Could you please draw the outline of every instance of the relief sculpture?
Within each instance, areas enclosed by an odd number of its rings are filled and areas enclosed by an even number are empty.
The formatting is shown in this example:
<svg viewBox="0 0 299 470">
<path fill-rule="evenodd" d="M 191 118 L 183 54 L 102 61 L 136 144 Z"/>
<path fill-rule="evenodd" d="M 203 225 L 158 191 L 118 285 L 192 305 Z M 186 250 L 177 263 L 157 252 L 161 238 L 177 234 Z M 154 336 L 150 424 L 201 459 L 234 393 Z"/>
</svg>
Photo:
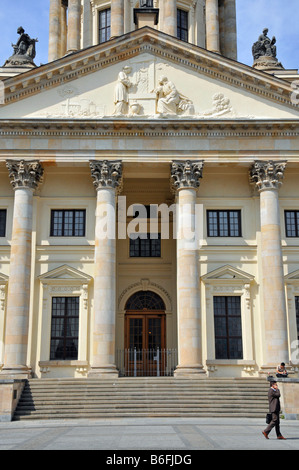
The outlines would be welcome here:
<svg viewBox="0 0 299 470">
<path fill-rule="evenodd" d="M 159 80 L 159 86 L 153 91 L 156 95 L 157 102 L 156 113 L 162 115 L 172 115 L 187 114 L 191 115 L 194 114 L 193 102 L 179 92 L 173 82 L 169 81 L 166 76 L 162 76 Z"/>
</svg>

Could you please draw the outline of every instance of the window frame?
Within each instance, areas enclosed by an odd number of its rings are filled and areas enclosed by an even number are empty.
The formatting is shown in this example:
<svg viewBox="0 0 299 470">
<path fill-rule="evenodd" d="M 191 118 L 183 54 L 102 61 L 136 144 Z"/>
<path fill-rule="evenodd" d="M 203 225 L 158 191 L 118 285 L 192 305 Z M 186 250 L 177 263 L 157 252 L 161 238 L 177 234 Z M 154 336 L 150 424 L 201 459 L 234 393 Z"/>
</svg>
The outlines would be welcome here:
<svg viewBox="0 0 299 470">
<path fill-rule="evenodd" d="M 142 236 L 146 235 L 140 233 L 138 237 L 132 239 L 130 236 L 129 240 L 129 257 L 132 258 L 161 258 L 162 254 L 161 233 L 155 234 L 153 234 L 149 232 L 146 233 L 147 237 L 146 238 L 142 237 Z M 149 253 L 147 256 L 146 254 L 142 255 L 142 244 L 145 240 L 150 242 L 149 243 Z M 137 240 L 138 242 L 138 253 L 140 254 L 133 255 L 131 254 L 133 249 L 131 245 L 133 242 L 137 244 Z M 155 255 L 153 255 L 154 249 L 154 242 L 158 242 L 156 241 L 160 241 L 158 251 L 159 254 Z M 158 237 L 154 237 L 153 235 L 157 236 Z"/>
<path fill-rule="evenodd" d="M 285 229 L 285 234 L 286 238 L 298 238 L 299 236 L 299 228 L 298 224 L 299 218 L 299 210 L 291 210 L 287 209 L 289 210 L 284 210 Z M 288 230 L 287 225 L 288 227 L 287 220 L 287 214 L 289 214 L 290 213 L 294 213 L 295 219 L 295 235 L 292 235 L 288 234 Z"/>
<path fill-rule="evenodd" d="M 98 10 L 98 44 L 102 44 L 110 40 L 111 36 L 111 7 L 107 7 L 109 8 L 103 8 Z M 105 27 L 101 28 L 101 15 L 105 15 Z M 101 32 L 105 30 L 105 40 L 101 41 Z M 110 24 L 108 24 L 107 19 L 107 15 L 109 11 L 110 20 Z M 110 30 L 110 35 L 106 33 Z"/>
<path fill-rule="evenodd" d="M 182 8 L 177 8 L 177 38 L 185 42 L 189 42 L 189 11 L 185 10 Z M 182 20 L 182 14 L 184 14 L 187 21 L 187 26 L 188 27 L 184 28 L 181 26 Z M 182 32 L 185 32 L 187 37 L 187 39 L 185 39 L 181 36 L 183 36 Z"/>
<path fill-rule="evenodd" d="M 50 361 L 74 361 L 78 360 L 79 352 L 79 333 L 80 311 L 80 296 L 52 296 L 51 301 L 51 318 L 50 341 Z M 64 315 L 53 314 L 54 299 L 64 299 Z M 67 340 L 75 340 L 77 344 L 77 350 L 76 357 L 69 357 L 67 354 Z M 64 332 L 63 336 L 61 335 L 53 335 L 53 327 L 54 321 L 59 319 L 63 319 L 63 328 Z M 63 342 L 63 357 L 53 357 L 56 351 L 52 347 L 52 342 L 58 340 Z M 69 322 L 72 318 L 76 320 L 76 334 L 68 337 L 67 333 Z M 69 304 L 75 299 L 77 304 L 75 304 L 76 310 L 74 315 L 70 315 Z"/>
<path fill-rule="evenodd" d="M 242 323 L 241 300 L 241 296 L 236 296 L 225 295 L 221 296 L 213 296 L 214 329 L 215 353 L 215 360 L 243 360 L 244 356 L 243 338 L 242 331 Z M 236 357 L 231 357 L 230 346 L 230 340 L 241 340 L 241 347 L 240 356 Z M 239 319 L 239 327 L 241 334 L 239 335 L 234 335 L 230 334 L 229 329 L 229 318 Z M 226 352 L 225 357 L 220 357 L 217 354 L 217 340 L 224 339 L 226 340 Z M 230 313 L 229 309 L 228 300 L 230 299 L 239 299 L 239 304 L 238 306 L 239 310 L 239 314 L 234 314 Z M 220 318 L 225 319 L 225 335 L 220 335 L 216 333 L 216 318 Z M 215 303 L 220 299 L 224 299 L 224 307 L 225 305 L 224 313 L 215 315 Z"/>
<path fill-rule="evenodd" d="M 86 209 L 51 209 L 50 218 L 50 237 L 58 238 L 60 237 L 64 238 L 68 237 L 75 238 L 79 238 L 86 237 Z M 76 227 L 76 222 L 75 213 L 80 212 L 84 214 L 83 221 L 83 225 L 82 234 L 75 235 Z M 66 230 L 65 223 L 65 216 L 67 212 L 73 212 L 72 229 L 72 234 L 65 234 Z M 61 233 L 57 234 L 54 234 L 55 216 L 55 212 L 62 212 Z"/>
<path fill-rule="evenodd" d="M 212 237 L 219 238 L 242 238 L 242 224 L 241 209 L 207 209 L 206 213 L 207 229 L 207 237 L 212 238 Z M 231 213 L 235 211 L 238 215 L 237 219 L 238 221 L 238 235 L 231 235 L 231 224 L 230 222 L 231 218 L 230 213 Z M 221 212 L 227 213 L 227 221 L 228 219 L 227 228 L 228 233 L 224 235 L 219 234 L 221 230 L 220 227 L 220 213 L 223 213 Z M 209 214 L 213 212 L 217 214 L 217 235 L 211 233 Z"/>
<path fill-rule="evenodd" d="M 2 208 L 1 210 L 0 208 L 0 236 L 1 238 L 5 238 L 6 237 L 7 221 L 7 209 Z M 3 220 L 1 220 L 1 214 L 4 214 L 3 218 L 5 219 Z M 3 222 L 3 226 L 2 228 L 2 224 Z"/>
</svg>

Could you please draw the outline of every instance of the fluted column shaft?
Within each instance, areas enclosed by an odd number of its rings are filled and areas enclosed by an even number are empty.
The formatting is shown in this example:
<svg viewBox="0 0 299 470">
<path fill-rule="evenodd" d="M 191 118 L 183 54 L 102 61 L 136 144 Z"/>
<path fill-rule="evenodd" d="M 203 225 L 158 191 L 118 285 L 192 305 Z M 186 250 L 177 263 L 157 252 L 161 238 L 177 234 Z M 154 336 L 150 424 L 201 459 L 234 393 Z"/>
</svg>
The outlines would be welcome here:
<svg viewBox="0 0 299 470">
<path fill-rule="evenodd" d="M 117 37 L 123 35 L 124 33 L 124 0 L 111 0 L 111 38 Z"/>
<path fill-rule="evenodd" d="M 48 58 L 49 62 L 56 60 L 61 56 L 61 0 L 50 0 L 49 25 L 49 41 Z"/>
<path fill-rule="evenodd" d="M 91 161 L 90 164 L 92 175 L 97 192 L 96 224 L 95 235 L 95 263 L 94 286 L 94 316 L 93 339 L 93 352 L 90 375 L 102 377 L 108 376 L 109 377 L 118 376 L 115 363 L 115 329 L 116 307 L 116 216 L 116 206 L 115 202 L 116 198 L 116 191 L 121 177 L 122 167 L 120 162 L 109 162 Z"/>
<path fill-rule="evenodd" d="M 81 0 L 68 0 L 68 20 L 67 43 L 67 52 L 70 53 L 80 50 L 81 28 Z"/>
<path fill-rule="evenodd" d="M 177 37 L 177 1 L 175 0 L 168 0 L 164 2 L 163 1 L 164 9 L 164 32 L 172 36 Z"/>
<path fill-rule="evenodd" d="M 30 288 L 31 265 L 32 221 L 32 215 L 33 193 L 38 184 L 41 180 L 43 173 L 42 167 L 38 161 L 28 162 L 23 162 L 7 161 L 11 182 L 15 191 L 11 248 L 10 263 L 10 271 L 8 287 L 7 304 L 7 315 L 5 337 L 5 356 L 2 374 L 6 374 L 11 376 L 30 375 L 30 369 L 27 365 L 27 358 Z"/>
<path fill-rule="evenodd" d="M 198 252 L 192 236 L 195 230 L 195 212 L 197 192 L 199 185 L 199 180 L 202 176 L 203 162 L 188 162 L 174 161 L 172 165 L 171 174 L 177 194 L 177 303 L 178 347 L 178 365 L 174 376 L 193 376 L 204 372 L 202 364 L 201 325 L 200 308 L 199 280 L 198 263 Z"/>
<path fill-rule="evenodd" d="M 206 48 L 213 52 L 220 53 L 219 25 L 219 19 L 218 0 L 206 0 Z"/>
<path fill-rule="evenodd" d="M 267 367 L 271 366 L 275 367 L 282 362 L 289 363 L 286 305 L 281 237 L 280 217 L 278 195 L 278 190 L 283 177 L 286 163 L 269 161 L 268 162 L 256 161 L 251 170 L 251 181 L 256 184 L 260 193 L 260 208 L 261 242 L 262 282 L 265 341 L 264 348 L 264 366 Z"/>
</svg>

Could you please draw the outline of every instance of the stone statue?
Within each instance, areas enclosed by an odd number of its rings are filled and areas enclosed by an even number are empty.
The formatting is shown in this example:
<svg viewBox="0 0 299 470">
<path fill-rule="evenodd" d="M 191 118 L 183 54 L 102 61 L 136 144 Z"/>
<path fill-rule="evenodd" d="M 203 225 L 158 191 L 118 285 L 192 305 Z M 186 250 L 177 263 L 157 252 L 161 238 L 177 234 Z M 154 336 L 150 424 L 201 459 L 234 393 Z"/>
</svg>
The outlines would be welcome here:
<svg viewBox="0 0 299 470">
<path fill-rule="evenodd" d="M 175 115 L 182 114 L 194 114 L 193 104 L 191 100 L 179 93 L 175 86 L 166 76 L 162 76 L 159 80 L 159 86 L 152 92 L 155 92 L 157 96 L 157 113 L 162 115 L 165 114 Z"/>
<path fill-rule="evenodd" d="M 4 66 L 20 66 L 29 64 L 35 66 L 34 61 L 36 54 L 36 42 L 38 42 L 38 39 L 32 39 L 29 35 L 25 33 L 24 27 L 19 27 L 17 32 L 20 36 L 16 44 L 12 44 L 14 51 L 13 55 L 7 60 Z"/>
<path fill-rule="evenodd" d="M 276 68 L 283 68 L 276 58 L 277 55 L 276 38 L 273 36 L 271 40 L 267 35 L 269 29 L 265 28 L 260 36 L 259 35 L 258 41 L 253 44 L 252 48 L 252 52 L 254 60 L 254 67 L 261 69 L 271 68 L 275 67 Z"/>
<path fill-rule="evenodd" d="M 125 66 L 118 76 L 118 81 L 114 93 L 114 99 L 115 109 L 113 114 L 118 116 L 127 115 L 129 110 L 129 96 L 128 91 L 132 84 L 129 79 L 128 75 L 131 71 L 131 67 Z"/>
</svg>

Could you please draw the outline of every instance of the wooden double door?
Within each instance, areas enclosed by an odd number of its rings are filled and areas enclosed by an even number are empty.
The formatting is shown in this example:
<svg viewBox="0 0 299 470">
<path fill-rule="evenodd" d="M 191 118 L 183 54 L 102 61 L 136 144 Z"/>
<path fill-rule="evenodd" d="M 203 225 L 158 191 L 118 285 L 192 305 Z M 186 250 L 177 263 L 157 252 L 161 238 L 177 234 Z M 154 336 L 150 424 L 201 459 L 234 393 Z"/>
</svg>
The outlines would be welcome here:
<svg viewBox="0 0 299 470">
<path fill-rule="evenodd" d="M 161 311 L 153 311 L 144 309 L 142 312 L 141 310 L 127 312 L 125 316 L 125 367 L 127 376 L 156 376 L 163 375 L 165 362 L 164 358 L 165 350 L 165 312 Z"/>
</svg>

